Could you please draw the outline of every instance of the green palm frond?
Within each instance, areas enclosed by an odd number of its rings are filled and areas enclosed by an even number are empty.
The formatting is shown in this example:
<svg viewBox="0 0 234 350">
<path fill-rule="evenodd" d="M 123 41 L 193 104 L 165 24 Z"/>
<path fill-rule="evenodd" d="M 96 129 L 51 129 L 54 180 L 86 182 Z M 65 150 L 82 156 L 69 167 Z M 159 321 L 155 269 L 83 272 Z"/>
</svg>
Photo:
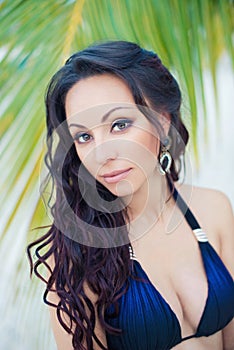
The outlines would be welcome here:
<svg viewBox="0 0 234 350">
<path fill-rule="evenodd" d="M 216 66 L 223 52 L 227 52 L 234 66 L 234 52 L 232 38 L 234 25 L 233 21 L 234 13 L 233 0 L 100 0 L 54 0 L 50 1 L 22 0 L 2 0 L 0 4 L 0 67 L 1 71 L 0 98 L 0 189 L 1 197 L 0 210 L 1 214 L 0 229 L 0 252 L 4 267 L 1 272 L 4 277 L 1 287 L 0 308 L 6 316 L 3 330 L 6 341 L 15 343 L 10 349 L 53 349 L 53 341 L 48 330 L 48 319 L 43 307 L 40 303 L 43 285 L 35 280 L 29 282 L 29 271 L 25 253 L 26 242 L 30 241 L 39 233 L 28 229 L 50 222 L 40 196 L 39 187 L 41 182 L 40 175 L 45 149 L 44 91 L 51 76 L 73 52 L 79 50 L 96 41 L 122 39 L 136 42 L 148 49 L 156 51 L 166 66 L 173 71 L 180 83 L 184 97 L 185 105 L 183 118 L 191 133 L 193 150 L 197 158 L 197 105 L 202 102 L 204 114 L 204 121 L 206 127 L 206 106 L 204 88 L 204 69 L 209 69 L 212 75 L 214 90 L 217 97 Z M 28 338 L 28 329 L 34 324 L 31 334 L 34 340 Z M 203 135 L 207 137 L 205 126 Z"/>
</svg>

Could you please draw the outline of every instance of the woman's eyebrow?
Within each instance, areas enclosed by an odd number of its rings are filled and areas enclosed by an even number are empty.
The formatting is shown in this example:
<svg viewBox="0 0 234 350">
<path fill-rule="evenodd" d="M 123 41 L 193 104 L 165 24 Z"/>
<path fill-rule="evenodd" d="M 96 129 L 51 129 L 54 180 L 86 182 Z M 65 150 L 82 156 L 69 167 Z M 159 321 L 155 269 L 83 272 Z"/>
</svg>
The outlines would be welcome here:
<svg viewBox="0 0 234 350">
<path fill-rule="evenodd" d="M 112 112 L 113 112 L 120 109 L 129 109 L 132 107 L 124 107 L 118 106 L 120 107 L 116 107 L 110 110 L 102 116 L 101 123 L 105 122 L 110 116 Z M 82 128 L 87 129 L 89 129 L 83 125 L 75 123 L 72 123 L 68 125 L 69 128 L 73 126 Z"/>
</svg>

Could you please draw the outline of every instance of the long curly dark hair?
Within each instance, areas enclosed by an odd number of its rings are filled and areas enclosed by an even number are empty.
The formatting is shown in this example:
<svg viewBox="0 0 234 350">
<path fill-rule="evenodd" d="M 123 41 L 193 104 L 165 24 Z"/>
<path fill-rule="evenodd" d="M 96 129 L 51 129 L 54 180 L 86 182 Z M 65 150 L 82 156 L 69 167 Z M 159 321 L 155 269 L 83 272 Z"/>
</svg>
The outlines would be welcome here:
<svg viewBox="0 0 234 350">
<path fill-rule="evenodd" d="M 95 190 L 89 173 L 83 173 L 78 180 L 78 175 L 81 164 L 66 124 L 65 99 L 68 92 L 79 80 L 92 76 L 108 73 L 117 76 L 127 84 L 131 91 L 135 102 L 137 106 L 149 107 L 160 113 L 167 112 L 171 118 L 171 126 L 169 131 L 172 141 L 170 151 L 173 159 L 168 177 L 171 183 L 179 179 L 181 157 L 184 153 L 189 135 L 180 117 L 181 95 L 179 87 L 175 79 L 155 53 L 141 48 L 137 44 L 123 41 L 111 41 L 93 45 L 72 55 L 65 64 L 52 78 L 49 84 L 46 95 L 47 151 L 45 158 L 45 162 L 49 170 L 49 176 L 52 181 L 52 189 L 55 199 L 51 206 L 52 194 L 49 203 L 53 217 L 53 221 L 47 233 L 27 246 L 27 251 L 32 272 L 45 281 L 39 270 L 41 263 L 49 269 L 50 274 L 46 284 L 46 289 L 44 295 L 44 302 L 57 308 L 57 318 L 64 329 L 72 335 L 72 343 L 75 350 L 86 350 L 82 343 L 86 340 L 88 349 L 93 349 L 93 338 L 102 349 L 106 349 L 94 332 L 95 324 L 95 307 L 101 325 L 105 331 L 114 334 L 119 334 L 121 330 L 113 328 L 105 321 L 104 312 L 108 306 L 114 305 L 116 316 L 118 312 L 117 301 L 126 290 L 122 288 L 131 274 L 132 264 L 129 252 L 131 245 L 128 238 L 127 219 L 127 212 L 121 205 L 121 201 L 97 181 Z M 101 200 L 98 208 L 93 208 L 83 199 L 84 187 L 91 198 L 97 188 Z M 91 301 L 84 289 L 84 282 L 98 297 L 96 304 Z M 56 292 L 60 300 L 58 305 L 51 304 L 47 297 L 49 292 Z M 109 210 L 112 202 L 117 200 L 118 211 Z M 146 117 L 154 124 L 159 127 L 151 114 L 145 113 Z M 63 322 L 62 313 L 67 314 L 70 324 Z M 33 263 L 31 251 L 34 247 L 37 261 Z M 47 261 L 52 255 L 54 260 L 54 267 L 50 266 Z M 90 236 L 90 244 L 85 244 L 87 240 L 87 226 Z M 92 246 L 92 238 L 95 233 L 96 246 Z M 177 131 L 180 137 L 173 135 L 173 130 Z M 90 314 L 87 316 L 87 307 Z"/>
</svg>

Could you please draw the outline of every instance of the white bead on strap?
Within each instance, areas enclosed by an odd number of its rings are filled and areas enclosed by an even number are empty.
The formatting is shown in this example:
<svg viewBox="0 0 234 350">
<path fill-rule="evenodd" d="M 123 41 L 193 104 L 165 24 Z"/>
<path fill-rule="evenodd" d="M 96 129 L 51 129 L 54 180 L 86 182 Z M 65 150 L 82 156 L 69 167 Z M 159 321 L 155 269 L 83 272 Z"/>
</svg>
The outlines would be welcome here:
<svg viewBox="0 0 234 350">
<path fill-rule="evenodd" d="M 196 228 L 198 229 L 194 229 L 193 231 L 196 237 L 199 242 L 207 242 L 208 240 L 208 238 L 206 234 L 201 228 Z"/>
<path fill-rule="evenodd" d="M 131 246 L 129 246 L 130 259 L 136 259 L 136 256 Z"/>
</svg>

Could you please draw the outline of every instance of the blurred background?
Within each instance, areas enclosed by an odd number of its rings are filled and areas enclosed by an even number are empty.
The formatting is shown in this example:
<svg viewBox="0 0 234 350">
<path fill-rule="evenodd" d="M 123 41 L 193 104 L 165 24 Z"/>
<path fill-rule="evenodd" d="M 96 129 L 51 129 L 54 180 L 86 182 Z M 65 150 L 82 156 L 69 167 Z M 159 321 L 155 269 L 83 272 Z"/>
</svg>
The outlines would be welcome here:
<svg viewBox="0 0 234 350">
<path fill-rule="evenodd" d="M 38 1 L 34 0 L 0 0 L 0 199 L 0 272 L 1 276 L 0 289 L 0 349 L 16 350 L 55 350 L 55 343 L 49 325 L 48 310 L 41 300 L 45 285 L 34 277 L 30 281 L 29 274 L 29 265 L 25 254 L 26 245 L 46 230 L 32 230 L 38 226 L 50 223 L 39 191 L 41 180 L 44 176 L 43 161 L 45 150 L 45 122 L 44 93 L 49 79 L 73 52 L 81 49 L 94 42 L 119 39 L 136 42 L 147 49 L 157 52 L 162 61 L 173 73 L 180 84 L 183 96 L 182 117 L 190 133 L 190 138 L 186 158 L 191 170 L 188 181 L 193 185 L 215 188 L 226 193 L 234 206 L 234 188 L 233 184 L 234 164 L 233 154 L 234 146 L 233 102 L 234 92 L 234 79 L 233 75 L 234 61 L 233 33 L 234 25 L 234 6 L 233 0 L 70 0 Z"/>
</svg>

